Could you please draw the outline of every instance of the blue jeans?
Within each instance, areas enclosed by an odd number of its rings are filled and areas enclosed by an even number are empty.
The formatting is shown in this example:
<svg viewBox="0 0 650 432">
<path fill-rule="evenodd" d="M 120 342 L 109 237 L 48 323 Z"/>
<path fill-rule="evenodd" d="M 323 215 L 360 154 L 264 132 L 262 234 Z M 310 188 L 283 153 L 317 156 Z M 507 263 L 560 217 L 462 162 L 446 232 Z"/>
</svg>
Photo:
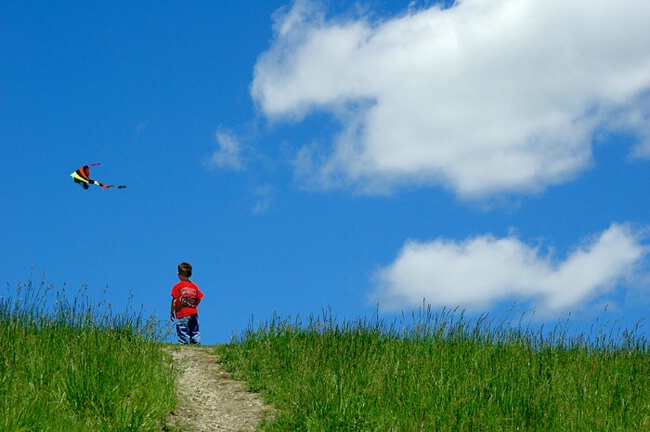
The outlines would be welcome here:
<svg viewBox="0 0 650 432">
<path fill-rule="evenodd" d="M 178 339 L 178 342 L 182 344 L 200 344 L 200 336 L 198 314 L 196 314 L 176 319 L 176 327 Z"/>
</svg>

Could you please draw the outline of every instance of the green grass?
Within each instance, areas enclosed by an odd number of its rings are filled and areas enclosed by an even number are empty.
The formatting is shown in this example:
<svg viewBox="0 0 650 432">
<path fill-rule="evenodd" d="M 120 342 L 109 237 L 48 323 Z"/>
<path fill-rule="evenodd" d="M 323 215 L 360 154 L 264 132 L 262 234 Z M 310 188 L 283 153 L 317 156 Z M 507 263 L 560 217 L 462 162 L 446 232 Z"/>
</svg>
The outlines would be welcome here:
<svg viewBox="0 0 650 432">
<path fill-rule="evenodd" d="M 521 325 L 525 320 L 494 323 L 486 315 L 473 320 L 453 311 L 434 313 L 425 309 L 409 323 L 387 323 L 377 318 L 339 323 L 328 313 L 304 322 L 276 316 L 266 323 L 251 326 L 219 350 L 223 363 L 253 390 L 262 393 L 277 411 L 259 427 L 267 431 L 548 431 L 650 431 L 650 351 L 638 325 L 630 330 L 597 321 L 589 332 L 570 336 L 572 322 L 559 323 L 549 330 Z M 93 303 L 83 287 L 70 302 L 64 289 L 56 292 L 52 286 L 27 282 L 0 299 L 0 431 L 161 431 L 173 428 L 164 421 L 176 406 L 172 358 L 163 352 L 158 322 L 129 309 L 115 315 L 109 305 Z"/>
<path fill-rule="evenodd" d="M 506 322 L 494 324 L 484 316 L 473 321 L 448 310 L 437 314 L 427 311 L 416 316 L 410 325 L 388 325 L 377 318 L 339 324 L 327 316 L 304 322 L 277 317 L 257 327 L 251 326 L 241 335 L 234 335 L 232 343 L 219 348 L 223 361 L 236 377 L 246 380 L 251 390 L 260 392 L 278 409 L 274 417 L 260 427 L 268 431 L 548 431 L 599 431 L 650 430 L 650 357 L 645 339 L 635 335 L 639 328 L 614 333 L 609 325 L 569 338 L 569 323 L 560 323 L 550 331 L 536 330 Z"/>
<path fill-rule="evenodd" d="M 153 318 L 146 320 L 128 308 L 126 312 L 113 314 L 109 305 L 95 304 L 87 297 L 85 288 L 79 291 L 74 300 L 69 301 L 64 290 L 54 293 L 54 288 L 43 283 L 36 287 L 31 281 L 20 285 L 11 294 L 0 297 L 0 425 L 0 430 L 5 432 L 22 431 L 160 431 L 165 428 L 165 419 L 176 405 L 173 370 L 170 357 L 162 352 L 157 324 Z M 54 305 L 47 301 L 54 298 Z"/>
</svg>

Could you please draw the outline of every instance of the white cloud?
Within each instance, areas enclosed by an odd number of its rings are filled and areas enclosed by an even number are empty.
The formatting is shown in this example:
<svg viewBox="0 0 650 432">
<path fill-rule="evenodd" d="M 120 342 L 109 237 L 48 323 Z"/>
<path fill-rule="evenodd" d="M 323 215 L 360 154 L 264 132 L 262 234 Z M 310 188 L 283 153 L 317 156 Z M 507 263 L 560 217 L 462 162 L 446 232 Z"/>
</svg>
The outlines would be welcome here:
<svg viewBox="0 0 650 432">
<path fill-rule="evenodd" d="M 650 98 L 644 98 L 635 111 L 629 114 L 622 122 L 624 126 L 621 127 L 634 130 L 638 137 L 640 142 L 634 149 L 632 153 L 633 156 L 644 159 L 650 159 Z"/>
<path fill-rule="evenodd" d="M 238 139 L 233 134 L 219 130 L 214 136 L 219 148 L 213 152 L 206 162 L 206 165 L 211 168 L 224 168 L 236 170 L 241 170 L 243 166 L 241 155 L 241 146 Z"/>
<path fill-rule="evenodd" d="M 275 38 L 269 50 L 258 58 L 250 91 L 260 110 L 273 121 L 298 121 L 315 110 L 328 110 L 341 121 L 342 131 L 333 139 L 332 148 L 309 163 L 302 158 L 301 170 L 311 166 L 308 180 L 326 186 L 346 184 L 368 191 L 389 190 L 404 184 L 442 185 L 465 197 L 480 197 L 508 191 L 530 192 L 571 179 L 591 164 L 591 139 L 596 128 L 607 127 L 610 116 L 615 115 L 619 126 L 630 129 L 647 139 L 635 152 L 642 156 L 648 155 L 647 132 L 650 80 L 650 3 L 646 0 L 605 1 L 601 0 L 464 0 L 445 10 L 435 6 L 422 10 L 409 9 L 405 14 L 375 23 L 366 18 L 340 20 L 328 18 L 315 1 L 297 0 L 292 7 L 276 14 Z"/>
<path fill-rule="evenodd" d="M 542 313 L 562 311 L 585 306 L 590 300 L 611 291 L 628 278 L 643 276 L 641 267 L 650 249 L 642 243 L 641 234 L 626 224 L 612 224 L 609 228 L 570 253 L 564 260 L 557 260 L 549 253 L 543 254 L 539 247 L 531 247 L 512 235 L 500 239 L 486 234 L 460 242 L 441 239 L 426 243 L 411 241 L 406 243 L 394 262 L 379 271 L 376 276 L 377 284 L 371 296 L 381 307 L 392 310 L 408 309 L 421 306 L 423 301 L 434 306 L 462 307 L 472 311 L 484 311 L 500 301 L 515 299 L 530 303 Z"/>
</svg>

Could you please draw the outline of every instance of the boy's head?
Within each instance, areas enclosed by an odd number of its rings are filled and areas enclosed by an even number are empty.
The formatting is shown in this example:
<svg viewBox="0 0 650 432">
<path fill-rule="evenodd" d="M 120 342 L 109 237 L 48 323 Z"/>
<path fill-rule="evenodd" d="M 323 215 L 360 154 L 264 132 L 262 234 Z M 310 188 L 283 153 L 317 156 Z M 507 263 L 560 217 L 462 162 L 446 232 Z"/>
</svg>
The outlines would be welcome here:
<svg viewBox="0 0 650 432">
<path fill-rule="evenodd" d="M 192 267 L 191 263 L 183 262 L 178 265 L 178 274 L 179 278 L 184 279 L 189 279 L 192 275 Z"/>
</svg>

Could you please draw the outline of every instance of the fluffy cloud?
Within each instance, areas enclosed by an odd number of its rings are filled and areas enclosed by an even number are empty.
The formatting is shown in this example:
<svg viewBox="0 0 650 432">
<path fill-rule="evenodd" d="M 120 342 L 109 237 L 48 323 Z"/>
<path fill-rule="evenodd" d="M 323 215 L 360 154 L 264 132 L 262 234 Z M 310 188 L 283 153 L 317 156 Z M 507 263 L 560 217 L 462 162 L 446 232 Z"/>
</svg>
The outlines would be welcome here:
<svg viewBox="0 0 650 432">
<path fill-rule="evenodd" d="M 469 310 L 483 310 L 500 301 L 511 299 L 529 302 L 541 312 L 562 311 L 583 306 L 590 300 L 613 290 L 620 282 L 632 277 L 639 268 L 650 250 L 642 243 L 641 235 L 625 224 L 612 224 L 608 229 L 583 244 L 567 255 L 564 260 L 557 260 L 550 254 L 542 254 L 539 248 L 528 246 L 514 236 L 498 238 L 488 235 L 476 237 L 460 242 L 441 239 L 426 243 L 412 241 L 405 244 L 395 261 L 377 273 L 377 285 L 371 299 L 387 309 L 398 310 L 421 306 L 424 300 L 430 305 L 454 307 L 460 306 Z"/>
<path fill-rule="evenodd" d="M 591 140 L 596 129 L 614 127 L 634 132 L 643 140 L 634 153 L 645 158 L 650 154 L 648 136 L 650 73 L 650 2 L 643 0 L 610 1 L 598 0 L 462 0 L 446 10 L 435 6 L 379 21 L 362 18 L 332 19 L 312 0 L 297 0 L 293 6 L 276 14 L 274 41 L 268 51 L 259 56 L 250 92 L 262 113 L 274 121 L 298 121 L 317 109 L 331 112 L 341 123 L 341 132 L 332 138 L 332 146 L 314 154 L 313 148 L 301 150 L 296 168 L 308 181 L 324 187 L 350 185 L 369 192 L 387 191 L 403 185 L 441 185 L 468 199 L 506 192 L 531 192 L 571 179 L 591 164 Z"/>
</svg>

